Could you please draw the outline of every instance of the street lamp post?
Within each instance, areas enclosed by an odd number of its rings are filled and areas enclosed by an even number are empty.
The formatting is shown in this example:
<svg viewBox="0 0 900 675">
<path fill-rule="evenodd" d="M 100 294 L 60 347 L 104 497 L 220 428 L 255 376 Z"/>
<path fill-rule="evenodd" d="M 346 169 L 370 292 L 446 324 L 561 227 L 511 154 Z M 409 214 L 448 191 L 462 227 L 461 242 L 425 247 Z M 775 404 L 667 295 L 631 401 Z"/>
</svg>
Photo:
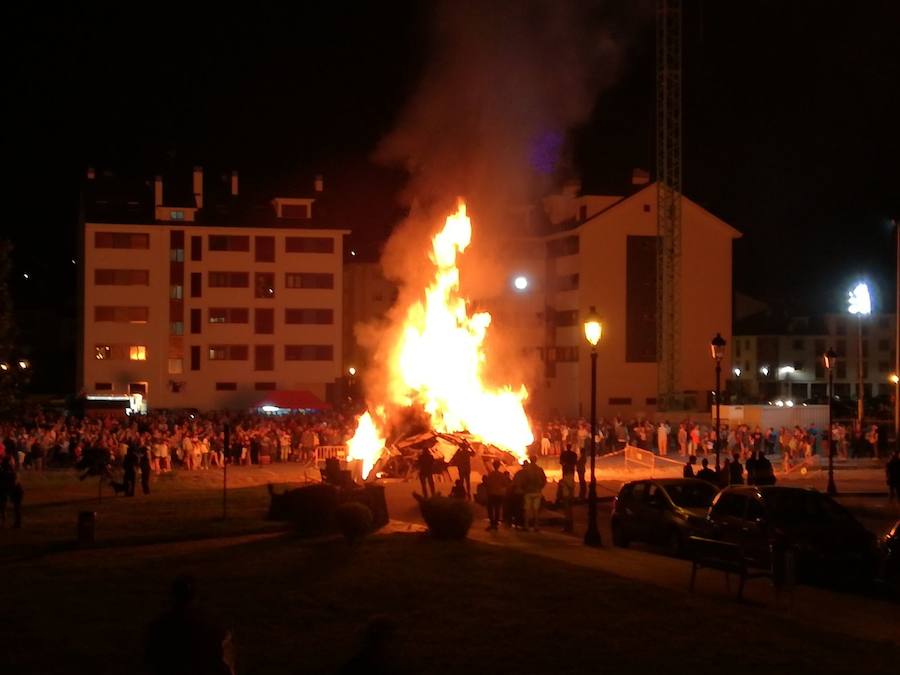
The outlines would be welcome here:
<svg viewBox="0 0 900 675">
<path fill-rule="evenodd" d="M 715 389 L 716 416 L 715 441 L 716 469 L 717 473 L 720 468 L 720 445 L 721 425 L 720 414 L 721 382 L 721 362 L 724 355 L 724 351 L 726 344 L 725 339 L 719 333 L 710 341 L 711 355 L 715 362 L 715 376 L 716 380 Z"/>
<path fill-rule="evenodd" d="M 824 365 L 828 373 L 828 431 L 827 429 L 829 450 L 828 461 L 828 475 L 827 494 L 833 496 L 837 494 L 837 490 L 834 480 L 834 476 L 833 463 L 835 450 L 834 445 L 834 435 L 832 425 L 832 409 L 834 394 L 834 386 L 833 382 L 834 370 L 838 356 L 832 347 L 823 355 Z"/>
<path fill-rule="evenodd" d="M 900 423 L 898 423 L 898 419 L 900 419 L 900 375 L 896 372 L 889 377 L 892 384 L 894 384 L 894 425 L 895 443 L 900 443 L 900 436 L 898 436 L 898 429 L 900 429 Z"/>
<path fill-rule="evenodd" d="M 864 417 L 864 372 L 863 349 L 863 316 L 869 315 L 872 310 L 869 289 L 865 283 L 860 282 L 850 291 L 848 301 L 848 311 L 858 317 L 858 341 L 857 345 L 858 385 L 857 422 L 859 432 L 862 433 Z"/>
<path fill-rule="evenodd" d="M 591 404 L 590 455 L 590 478 L 588 500 L 588 524 L 583 543 L 587 546 L 600 547 L 602 542 L 597 523 L 597 500 L 595 466 L 597 422 L 596 415 L 597 372 L 597 346 L 602 334 L 602 325 L 593 305 L 584 321 L 584 330 L 585 338 L 591 346 Z"/>
</svg>

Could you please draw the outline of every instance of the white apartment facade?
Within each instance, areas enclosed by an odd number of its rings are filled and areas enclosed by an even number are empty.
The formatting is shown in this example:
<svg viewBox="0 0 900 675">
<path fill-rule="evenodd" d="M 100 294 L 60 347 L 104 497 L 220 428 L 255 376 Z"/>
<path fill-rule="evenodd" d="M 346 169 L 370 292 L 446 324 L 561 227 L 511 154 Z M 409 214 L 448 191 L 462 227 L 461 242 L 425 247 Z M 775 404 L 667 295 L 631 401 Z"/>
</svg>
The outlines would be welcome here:
<svg viewBox="0 0 900 675">
<path fill-rule="evenodd" d="M 313 217 L 317 197 L 279 197 L 234 225 L 235 219 L 214 210 L 204 202 L 203 173 L 194 169 L 192 204 L 182 199 L 167 205 L 160 177 L 153 182 L 153 217 L 140 222 L 92 221 L 87 213 L 84 224 L 83 281 L 82 392 L 89 396 L 140 394 L 148 408 L 240 409 L 248 407 L 273 390 L 307 390 L 323 401 L 335 398 L 332 390 L 341 376 L 342 352 L 343 238 L 349 231 L 324 225 Z M 225 181 L 227 202 L 238 198 L 236 173 Z M 321 192 L 321 179 L 316 180 L 315 193 Z"/>
</svg>

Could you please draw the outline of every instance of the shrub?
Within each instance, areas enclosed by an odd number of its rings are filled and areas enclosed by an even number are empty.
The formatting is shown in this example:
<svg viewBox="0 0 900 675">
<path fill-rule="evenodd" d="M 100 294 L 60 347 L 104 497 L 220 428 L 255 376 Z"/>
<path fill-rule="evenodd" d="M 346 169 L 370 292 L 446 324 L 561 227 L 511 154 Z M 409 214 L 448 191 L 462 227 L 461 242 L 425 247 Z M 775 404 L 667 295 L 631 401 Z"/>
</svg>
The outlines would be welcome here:
<svg viewBox="0 0 900 675">
<path fill-rule="evenodd" d="M 438 539 L 457 540 L 465 538 L 472 524 L 474 516 L 472 508 L 468 502 L 458 499 L 441 496 L 435 496 L 428 499 L 419 499 L 422 516 L 432 535 Z"/>
<path fill-rule="evenodd" d="M 334 517 L 338 502 L 338 492 L 335 487 L 324 484 L 317 484 L 289 490 L 281 494 L 277 494 L 270 488 L 270 501 L 269 519 L 290 521 L 298 533 L 304 536 L 316 536 L 334 531 Z"/>
<path fill-rule="evenodd" d="M 338 528 L 348 542 L 352 544 L 364 538 L 373 528 L 374 518 L 371 509 L 363 503 L 357 502 L 347 502 L 337 507 L 335 517 Z"/>
</svg>

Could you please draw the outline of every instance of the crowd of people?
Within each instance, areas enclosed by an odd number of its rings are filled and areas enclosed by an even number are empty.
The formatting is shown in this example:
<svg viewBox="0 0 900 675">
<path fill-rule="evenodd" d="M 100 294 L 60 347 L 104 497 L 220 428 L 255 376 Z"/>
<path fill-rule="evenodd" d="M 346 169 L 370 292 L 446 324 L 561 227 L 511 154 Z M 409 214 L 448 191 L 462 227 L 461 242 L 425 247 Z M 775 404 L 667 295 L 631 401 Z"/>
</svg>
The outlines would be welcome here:
<svg viewBox="0 0 900 675">
<path fill-rule="evenodd" d="M 207 414 L 154 414 L 130 417 L 109 416 L 80 418 L 45 412 L 34 412 L 16 421 L 0 424 L 0 456 L 8 456 L 16 469 L 41 470 L 48 467 L 73 467 L 91 471 L 98 463 L 127 468 L 133 463 L 146 462 L 153 473 L 167 472 L 177 467 L 187 470 L 201 470 L 222 465 L 226 460 L 236 464 L 311 460 L 318 445 L 342 445 L 353 431 L 353 418 L 336 413 L 276 417 L 244 414 L 213 413 Z M 230 432 L 226 448 L 226 425 Z"/>
<path fill-rule="evenodd" d="M 663 457 L 676 454 L 684 458 L 692 456 L 707 457 L 715 453 L 716 435 L 715 426 L 696 422 L 688 418 L 677 423 L 666 420 L 633 419 L 627 422 L 619 417 L 598 420 L 597 451 L 601 455 L 623 449 L 628 445 L 654 452 Z M 773 455 L 780 458 L 786 470 L 813 456 L 827 453 L 828 434 L 812 423 L 806 426 L 753 428 L 746 424 L 734 425 L 722 424 L 720 431 L 722 441 L 719 451 L 731 456 L 737 453 L 743 462 L 753 455 Z M 537 427 L 536 440 L 530 451 L 542 456 L 559 455 L 565 447 L 571 445 L 580 452 L 590 441 L 590 424 L 582 419 L 572 420 L 555 420 Z M 837 458 L 876 457 L 881 455 L 885 439 L 875 424 L 857 431 L 850 425 L 834 422 L 830 434 Z"/>
</svg>

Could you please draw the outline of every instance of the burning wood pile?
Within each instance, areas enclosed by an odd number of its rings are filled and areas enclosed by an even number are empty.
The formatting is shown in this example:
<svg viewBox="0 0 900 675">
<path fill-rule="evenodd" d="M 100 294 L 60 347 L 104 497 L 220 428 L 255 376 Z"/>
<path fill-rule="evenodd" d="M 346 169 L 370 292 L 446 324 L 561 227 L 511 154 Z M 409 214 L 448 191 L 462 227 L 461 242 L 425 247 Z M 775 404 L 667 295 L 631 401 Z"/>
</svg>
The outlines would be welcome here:
<svg viewBox="0 0 900 675">
<path fill-rule="evenodd" d="M 404 465 L 422 447 L 429 447 L 437 459 L 448 461 L 457 447 L 466 442 L 482 455 L 502 455 L 507 459 L 523 460 L 533 436 L 523 405 L 527 395 L 526 387 L 492 386 L 484 382 L 483 371 L 487 356 L 483 344 L 492 319 L 488 312 L 469 313 L 467 300 L 459 294 L 460 275 L 456 257 L 463 253 L 471 241 L 472 227 L 464 203 L 460 203 L 457 212 L 448 216 L 443 229 L 434 236 L 429 257 L 434 267 L 434 277 L 422 295 L 406 307 L 404 324 L 397 340 L 390 346 L 387 367 L 387 400 L 378 402 L 359 418 L 355 434 L 348 442 L 348 460 L 362 460 L 364 477 L 375 476 L 376 466 Z M 390 445 L 386 443 L 387 432 L 396 426 L 396 420 L 412 409 L 420 410 L 427 420 L 428 433 L 402 436 Z"/>
</svg>

